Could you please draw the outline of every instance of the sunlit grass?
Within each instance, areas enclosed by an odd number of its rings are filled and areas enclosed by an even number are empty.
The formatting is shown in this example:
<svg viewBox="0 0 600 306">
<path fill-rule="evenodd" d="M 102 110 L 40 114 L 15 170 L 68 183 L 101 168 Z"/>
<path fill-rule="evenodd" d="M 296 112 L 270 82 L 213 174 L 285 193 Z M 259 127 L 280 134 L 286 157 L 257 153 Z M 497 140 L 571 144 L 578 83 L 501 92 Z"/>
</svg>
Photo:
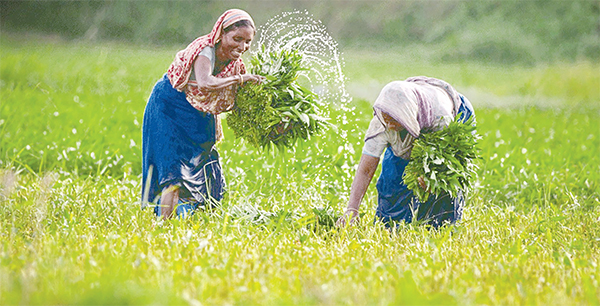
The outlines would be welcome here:
<svg viewBox="0 0 600 306">
<path fill-rule="evenodd" d="M 586 207 L 571 201 L 562 205 L 522 209 L 490 203 L 476 194 L 469 203 L 464 219 L 458 226 L 432 231 L 416 226 L 403 226 L 391 233 L 381 226 L 372 225 L 372 213 L 364 214 L 360 227 L 337 231 L 327 227 L 319 227 L 311 218 L 266 219 L 260 223 L 234 216 L 237 205 L 246 205 L 242 195 L 231 195 L 223 207 L 210 214 L 201 213 L 187 220 L 175 220 L 162 224 L 154 220 L 149 209 L 142 211 L 136 203 L 138 179 L 78 178 L 47 175 L 44 179 L 22 174 L 16 177 L 10 193 L 3 189 L 3 204 L 0 213 L 3 242 L 1 252 L 1 303 L 64 304 L 110 304 L 184 303 L 193 299 L 207 303 L 228 303 L 269 304 L 292 303 L 395 304 L 402 303 L 463 304 L 467 303 L 500 304 L 597 303 L 599 207 Z M 300 200 L 302 191 L 286 190 L 297 201 L 292 205 L 281 205 L 307 215 L 315 203 Z M 374 205 L 372 195 L 367 206 Z"/>
<path fill-rule="evenodd" d="M 373 221 L 377 193 L 372 183 L 363 205 L 360 227 L 337 230 L 329 222 L 342 212 L 361 150 L 362 138 L 372 115 L 369 101 L 354 99 L 351 112 L 332 109 L 332 117 L 339 128 L 297 145 L 295 151 L 263 153 L 240 140 L 225 126 L 225 141 L 218 146 L 229 188 L 221 207 L 210 213 L 200 212 L 188 220 L 156 221 L 150 209 L 140 209 L 141 125 L 145 101 L 155 81 L 165 72 L 175 50 L 141 50 L 128 46 L 88 46 L 55 42 L 30 48 L 27 43 L 2 40 L 0 50 L 0 304 L 252 304 L 599 304 L 600 240 L 600 128 L 596 64 L 585 63 L 523 68 L 482 67 L 470 62 L 460 66 L 430 62 L 425 57 L 412 61 L 386 57 L 387 61 L 355 51 L 346 52 L 346 70 L 350 82 L 381 82 L 421 74 L 445 78 L 458 86 L 473 87 L 499 95 L 533 95 L 542 106 L 545 98 L 564 99 L 573 93 L 577 100 L 557 109 L 529 106 L 508 109 L 476 108 L 482 155 L 477 186 L 469 198 L 462 222 L 435 232 L 419 226 L 402 226 L 392 233 Z M 529 82 L 522 93 L 517 85 Z"/>
</svg>

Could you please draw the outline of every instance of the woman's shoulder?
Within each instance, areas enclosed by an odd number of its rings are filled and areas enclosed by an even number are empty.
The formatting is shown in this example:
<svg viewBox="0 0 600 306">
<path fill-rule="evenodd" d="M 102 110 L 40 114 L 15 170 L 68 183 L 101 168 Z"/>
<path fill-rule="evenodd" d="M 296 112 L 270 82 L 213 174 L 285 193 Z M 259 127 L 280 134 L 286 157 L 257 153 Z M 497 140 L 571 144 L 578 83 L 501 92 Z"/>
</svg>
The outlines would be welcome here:
<svg viewBox="0 0 600 306">
<path fill-rule="evenodd" d="M 199 55 L 203 55 L 209 58 L 210 59 L 214 58 L 215 52 L 215 48 L 211 46 L 206 46 L 200 51 Z"/>
</svg>

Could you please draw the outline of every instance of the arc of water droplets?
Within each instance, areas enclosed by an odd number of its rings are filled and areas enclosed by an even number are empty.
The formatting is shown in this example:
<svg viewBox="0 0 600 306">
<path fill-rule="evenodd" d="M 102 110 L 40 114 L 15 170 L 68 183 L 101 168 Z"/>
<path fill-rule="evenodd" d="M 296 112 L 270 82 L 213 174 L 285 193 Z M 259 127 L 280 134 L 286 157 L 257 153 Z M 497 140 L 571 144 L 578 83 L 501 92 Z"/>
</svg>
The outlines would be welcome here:
<svg viewBox="0 0 600 306">
<path fill-rule="evenodd" d="M 321 106 L 334 104 L 343 107 L 350 101 L 350 97 L 345 88 L 346 79 L 343 73 L 343 60 L 339 52 L 337 42 L 330 36 L 325 27 L 320 21 L 316 20 L 306 11 L 294 11 L 279 14 L 260 27 L 257 32 L 258 39 L 257 43 L 259 47 L 264 45 L 267 52 L 284 50 L 296 50 L 303 55 L 302 66 L 308 70 L 300 72 L 299 82 L 308 87 L 320 97 L 316 101 Z"/>
<path fill-rule="evenodd" d="M 345 124 L 354 119 L 354 107 L 350 107 L 351 99 L 345 88 L 346 77 L 343 72 L 344 63 L 336 41 L 330 36 L 325 27 L 319 20 L 315 20 L 307 11 L 294 11 L 292 12 L 284 12 L 272 18 L 257 29 L 257 51 L 251 51 L 251 55 L 255 55 L 264 44 L 265 51 L 298 50 L 303 56 L 302 66 L 308 70 L 300 72 L 299 82 L 310 89 L 318 95 L 317 103 L 323 115 L 329 118 L 329 109 L 336 106 L 341 110 L 333 121 L 334 125 Z M 349 154 L 354 153 L 353 145 L 347 140 L 347 130 L 341 129 L 337 131 L 340 136 L 337 140 L 339 145 L 338 154 L 342 154 L 345 161 L 351 160 Z M 340 170 L 346 174 L 340 177 L 346 186 L 353 176 L 352 166 L 345 164 Z M 325 180 L 318 180 L 323 183 L 327 182 L 334 188 L 338 190 L 344 188 L 336 183 Z M 346 200 L 348 195 L 343 192 L 339 194 L 341 201 Z M 349 114 L 353 118 L 348 118 Z"/>
</svg>

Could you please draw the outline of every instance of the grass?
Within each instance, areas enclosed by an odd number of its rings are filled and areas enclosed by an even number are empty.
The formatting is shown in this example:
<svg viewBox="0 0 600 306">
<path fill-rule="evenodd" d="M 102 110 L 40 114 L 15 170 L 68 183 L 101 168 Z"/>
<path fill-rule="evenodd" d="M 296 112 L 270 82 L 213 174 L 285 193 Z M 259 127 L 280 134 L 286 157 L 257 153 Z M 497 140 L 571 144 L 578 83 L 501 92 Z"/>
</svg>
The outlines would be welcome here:
<svg viewBox="0 0 600 306">
<path fill-rule="evenodd" d="M 595 104 L 597 107 L 600 100 L 600 63 L 587 61 L 565 62 L 550 64 L 540 64 L 532 67 L 488 65 L 477 62 L 458 62 L 446 63 L 440 59 L 435 57 L 440 52 L 428 50 L 426 46 L 409 46 L 382 51 L 364 50 L 352 50 L 345 52 L 347 78 L 356 86 L 367 85 L 371 83 L 385 83 L 395 80 L 403 80 L 410 76 L 423 75 L 439 78 L 450 81 L 459 89 L 474 87 L 480 90 L 499 96 L 526 96 L 538 101 L 546 99 L 560 99 L 568 105 Z"/>
<path fill-rule="evenodd" d="M 342 212 L 361 150 L 362 138 L 371 116 L 370 101 L 355 99 L 349 111 L 331 109 L 339 131 L 329 131 L 288 151 L 265 154 L 236 138 L 228 127 L 220 151 L 229 189 L 221 207 L 212 213 L 199 213 L 188 220 L 155 221 L 150 209 L 139 208 L 141 153 L 141 124 L 145 101 L 154 83 L 165 72 L 175 50 L 139 50 L 131 46 L 109 45 L 90 46 L 50 41 L 33 48 L 32 42 L 0 37 L 0 238 L 0 304 L 476 304 L 599 304 L 600 256 L 600 128 L 596 63 L 557 64 L 524 68 L 482 67 L 468 62 L 459 67 L 422 58 L 409 63 L 410 55 L 387 57 L 388 63 L 352 50 L 346 51 L 346 70 L 350 82 L 381 82 L 418 74 L 442 77 L 459 88 L 474 87 L 500 96 L 529 95 L 539 104 L 505 109 L 475 107 L 483 157 L 475 190 L 469 197 L 463 220 L 456 226 L 434 231 L 407 224 L 392 232 L 373 222 L 377 194 L 372 183 L 361 209 L 362 217 L 359 227 L 335 230 L 326 219 Z M 544 107 L 545 99 L 564 99 L 575 91 L 577 99 L 559 108 Z M 530 87 L 522 92 L 516 85 L 532 80 Z"/>
</svg>

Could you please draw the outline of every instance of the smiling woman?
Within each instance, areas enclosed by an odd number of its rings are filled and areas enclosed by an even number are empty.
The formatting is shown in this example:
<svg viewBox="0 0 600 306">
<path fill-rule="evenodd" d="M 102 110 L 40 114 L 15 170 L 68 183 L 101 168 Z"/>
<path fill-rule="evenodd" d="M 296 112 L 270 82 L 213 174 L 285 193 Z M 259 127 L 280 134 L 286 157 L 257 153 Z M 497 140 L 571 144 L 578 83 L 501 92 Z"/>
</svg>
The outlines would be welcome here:
<svg viewBox="0 0 600 306">
<path fill-rule="evenodd" d="M 215 144 L 223 138 L 219 114 L 231 110 L 235 101 L 236 87 L 248 81 L 261 82 L 262 76 L 247 74 L 241 55 L 248 50 L 255 33 L 255 26 L 249 14 L 242 10 L 232 9 L 222 14 L 215 24 L 211 33 L 198 38 L 177 54 L 168 71 L 156 84 L 146 106 L 143 127 L 143 172 L 142 203 L 155 203 L 155 214 L 164 218 L 170 218 L 174 212 L 178 215 L 192 214 L 196 208 L 221 200 L 225 185 Z"/>
</svg>

